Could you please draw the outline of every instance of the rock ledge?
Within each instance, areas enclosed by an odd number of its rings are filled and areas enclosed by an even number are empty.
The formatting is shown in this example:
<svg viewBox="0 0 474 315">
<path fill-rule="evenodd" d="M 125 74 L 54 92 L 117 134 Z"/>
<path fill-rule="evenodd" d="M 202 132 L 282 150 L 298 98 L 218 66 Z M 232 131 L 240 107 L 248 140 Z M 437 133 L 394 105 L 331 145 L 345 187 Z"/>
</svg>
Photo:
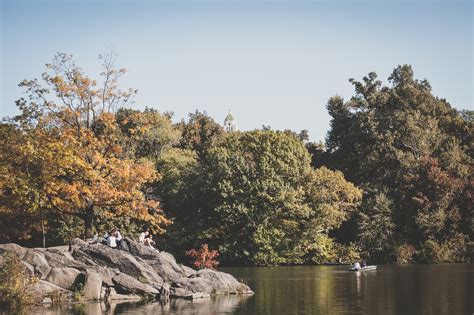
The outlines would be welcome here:
<svg viewBox="0 0 474 315">
<path fill-rule="evenodd" d="M 152 249 L 125 237 L 125 250 L 113 249 L 103 244 L 90 244 L 79 239 L 73 240 L 69 246 L 64 246 L 45 248 L 25 248 L 15 244 L 0 244 L 0 255 L 8 251 L 12 252 L 17 255 L 31 274 L 36 276 L 39 280 L 31 289 L 41 302 L 51 298 L 61 301 L 70 301 L 79 298 L 83 300 L 130 300 L 145 299 L 166 301 L 170 298 L 185 298 L 194 299 L 226 294 L 253 294 L 252 290 L 246 285 L 237 281 L 232 275 L 214 270 L 205 269 L 197 271 L 177 263 L 174 257 L 170 254 Z M 3 262 L 0 256 L 0 267 Z"/>
</svg>

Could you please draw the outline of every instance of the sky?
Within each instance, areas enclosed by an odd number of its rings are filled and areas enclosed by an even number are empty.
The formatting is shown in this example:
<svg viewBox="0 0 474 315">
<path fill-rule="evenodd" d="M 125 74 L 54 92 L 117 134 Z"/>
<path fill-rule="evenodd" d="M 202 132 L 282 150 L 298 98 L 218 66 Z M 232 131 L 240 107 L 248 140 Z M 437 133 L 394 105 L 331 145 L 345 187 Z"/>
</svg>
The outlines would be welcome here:
<svg viewBox="0 0 474 315">
<path fill-rule="evenodd" d="M 0 118 L 18 114 L 14 101 L 23 95 L 18 83 L 24 79 L 38 78 L 57 52 L 71 53 L 84 71 L 94 77 L 100 72 L 99 54 L 111 51 L 118 55 L 117 64 L 129 70 L 121 83 L 122 88 L 134 87 L 139 90 L 133 107 L 140 109 L 150 107 L 175 113 L 174 120 L 178 121 L 197 109 L 206 112 L 221 124 L 230 109 L 241 131 L 260 128 L 264 125 L 277 129 L 308 130 L 312 141 L 324 140 L 331 120 L 325 108 L 329 97 L 338 94 L 347 99 L 354 94 L 349 78 L 359 79 L 374 70 L 384 82 L 398 64 L 412 64 L 417 78 L 430 80 L 435 95 L 446 99 L 457 109 L 474 109 L 473 53 L 474 31 L 473 21 L 474 1 L 407 1 L 303 0 L 249 1 L 204 1 L 176 0 L 172 1 L 124 0 L 1 0 L 0 57 Z"/>
</svg>

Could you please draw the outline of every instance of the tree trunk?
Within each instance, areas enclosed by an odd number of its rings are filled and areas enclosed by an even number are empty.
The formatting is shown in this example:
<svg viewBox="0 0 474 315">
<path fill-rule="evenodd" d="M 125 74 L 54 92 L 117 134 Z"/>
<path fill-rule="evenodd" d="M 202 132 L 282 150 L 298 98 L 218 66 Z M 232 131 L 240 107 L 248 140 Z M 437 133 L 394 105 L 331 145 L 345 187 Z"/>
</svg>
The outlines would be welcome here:
<svg viewBox="0 0 474 315">
<path fill-rule="evenodd" d="M 42 237 L 43 248 L 46 248 L 45 231 L 44 224 L 44 222 L 45 221 L 41 220 Z"/>
<path fill-rule="evenodd" d="M 94 218 L 93 207 L 91 207 L 87 209 L 83 218 L 84 220 L 84 240 L 92 237 L 93 222 Z"/>
</svg>

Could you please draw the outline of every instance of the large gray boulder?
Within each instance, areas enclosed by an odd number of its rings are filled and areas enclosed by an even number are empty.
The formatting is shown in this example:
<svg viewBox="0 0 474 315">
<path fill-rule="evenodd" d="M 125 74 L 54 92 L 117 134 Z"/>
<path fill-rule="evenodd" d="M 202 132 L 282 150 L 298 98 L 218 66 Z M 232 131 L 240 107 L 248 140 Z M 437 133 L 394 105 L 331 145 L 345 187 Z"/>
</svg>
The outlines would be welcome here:
<svg viewBox="0 0 474 315">
<path fill-rule="evenodd" d="M 16 254 L 22 261 L 28 250 L 28 249 L 22 247 L 16 244 L 10 243 L 6 244 L 2 244 L 0 247 L 0 255 L 3 256 L 3 254 L 7 251 Z M 3 263 L 3 259 L 1 262 Z"/>
<path fill-rule="evenodd" d="M 252 290 L 246 285 L 237 281 L 232 275 L 218 271 L 205 269 L 197 271 L 177 263 L 172 255 L 143 245 L 130 239 L 125 238 L 125 250 L 114 249 L 102 244 L 90 244 L 79 239 L 73 240 L 69 246 L 62 246 L 43 249 L 39 248 L 26 248 L 13 244 L 0 244 L 0 268 L 3 262 L 1 255 L 8 251 L 18 256 L 31 275 L 36 275 L 40 279 L 30 290 L 40 298 L 59 295 L 62 300 L 71 299 L 76 295 L 74 291 L 82 288 L 83 299 L 90 300 L 127 298 L 132 299 L 142 298 L 155 300 L 168 301 L 169 297 L 194 299 L 227 294 L 253 294 Z"/>
<path fill-rule="evenodd" d="M 142 282 L 127 274 L 123 273 L 119 273 L 113 277 L 114 285 L 118 293 L 125 294 L 137 294 L 148 298 L 152 298 L 156 297 L 159 293 L 158 289 L 155 288 L 149 284 Z"/>
<path fill-rule="evenodd" d="M 56 285 L 64 289 L 70 290 L 76 282 L 76 281 L 81 274 L 81 271 L 73 268 L 68 267 L 62 268 L 53 267 L 49 273 L 44 280 L 48 282 Z"/>
<path fill-rule="evenodd" d="M 87 272 L 85 280 L 84 288 L 83 297 L 86 300 L 100 300 L 101 297 L 102 281 L 101 275 L 95 272 Z"/>
<path fill-rule="evenodd" d="M 33 267 L 34 274 L 39 278 L 41 279 L 45 279 L 51 270 L 52 268 L 48 263 L 45 257 L 42 253 L 38 251 L 33 249 L 34 250 L 28 250 L 22 259 L 24 262 Z"/>
<path fill-rule="evenodd" d="M 74 298 L 74 294 L 72 291 L 66 290 L 62 288 L 44 280 L 39 280 L 27 291 L 34 296 L 40 301 L 47 297 L 54 297 L 55 300 L 64 301 L 69 301 Z"/>
<path fill-rule="evenodd" d="M 77 260 L 81 260 L 86 263 L 92 261 L 95 265 L 107 268 L 114 268 L 135 278 L 143 282 L 148 283 L 157 288 L 160 288 L 164 281 L 151 266 L 143 261 L 140 257 L 131 255 L 129 252 L 111 248 L 100 244 L 73 248 L 72 254 Z"/>
</svg>

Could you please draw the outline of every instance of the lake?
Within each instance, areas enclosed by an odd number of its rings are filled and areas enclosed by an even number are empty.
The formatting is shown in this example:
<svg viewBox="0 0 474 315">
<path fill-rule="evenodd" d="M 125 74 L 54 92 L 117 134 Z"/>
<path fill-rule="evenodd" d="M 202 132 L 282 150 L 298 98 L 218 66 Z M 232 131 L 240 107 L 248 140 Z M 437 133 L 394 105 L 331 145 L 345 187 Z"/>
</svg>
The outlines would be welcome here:
<svg viewBox="0 0 474 315">
<path fill-rule="evenodd" d="M 139 304 L 126 303 L 116 304 L 92 303 L 81 305 L 65 305 L 48 309 L 43 307 L 35 309 L 33 313 L 46 315 L 59 314 L 204 314 L 266 314 L 270 315 L 287 314 L 474 314 L 474 264 L 441 264 L 439 265 L 381 265 L 377 271 L 363 272 L 349 272 L 346 266 L 255 267 L 221 268 L 220 270 L 231 273 L 237 278 L 244 281 L 257 293 L 253 296 L 225 296 L 193 301 L 173 300 L 165 306 L 159 303 Z"/>
</svg>

